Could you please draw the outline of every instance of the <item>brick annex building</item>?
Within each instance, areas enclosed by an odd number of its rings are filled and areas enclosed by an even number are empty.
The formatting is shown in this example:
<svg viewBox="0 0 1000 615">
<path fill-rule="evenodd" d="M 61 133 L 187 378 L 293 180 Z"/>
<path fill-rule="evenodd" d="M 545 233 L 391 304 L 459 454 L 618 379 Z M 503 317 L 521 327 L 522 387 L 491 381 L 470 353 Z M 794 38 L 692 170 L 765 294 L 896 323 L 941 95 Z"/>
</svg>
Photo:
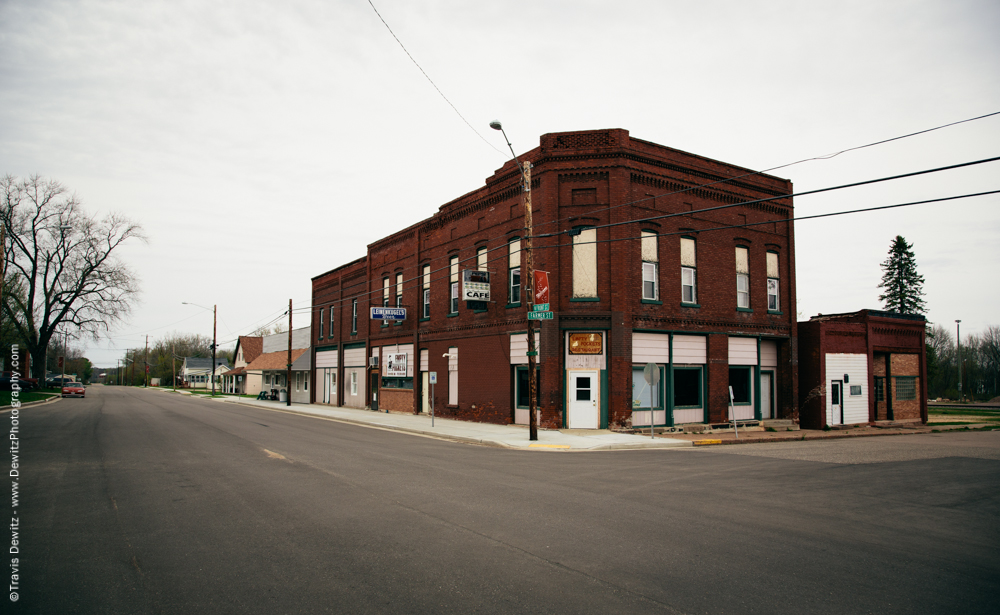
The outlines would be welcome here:
<svg viewBox="0 0 1000 615">
<path fill-rule="evenodd" d="M 733 387 L 736 419 L 796 418 L 798 402 L 793 218 L 791 182 L 630 137 L 624 129 L 545 134 L 537 147 L 519 158 L 532 164 L 534 268 L 549 273 L 553 317 L 538 328 L 540 426 L 549 428 L 648 427 L 651 413 L 656 426 L 729 421 L 729 387 Z M 513 159 L 486 180 L 485 186 L 441 206 L 435 215 L 369 245 L 366 256 L 312 278 L 314 402 L 404 412 L 427 412 L 430 408 L 430 371 L 437 374 L 435 413 L 439 416 L 502 424 L 527 422 L 526 291 L 520 273 L 524 224 L 522 178 Z M 464 270 L 490 271 L 490 303 L 476 303 L 459 300 Z M 396 324 L 369 319 L 370 306 L 405 306 L 408 318 Z M 662 376 L 655 392 L 646 386 L 642 368 L 652 361 Z"/>
</svg>

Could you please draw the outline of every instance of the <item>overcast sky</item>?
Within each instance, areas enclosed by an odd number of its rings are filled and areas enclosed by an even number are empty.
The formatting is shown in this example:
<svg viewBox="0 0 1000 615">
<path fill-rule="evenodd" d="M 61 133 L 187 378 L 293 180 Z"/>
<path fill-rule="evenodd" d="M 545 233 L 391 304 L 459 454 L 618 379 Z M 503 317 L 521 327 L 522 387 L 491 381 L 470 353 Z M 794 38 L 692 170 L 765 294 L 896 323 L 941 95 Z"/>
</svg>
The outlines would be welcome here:
<svg viewBox="0 0 1000 615">
<path fill-rule="evenodd" d="M 0 0 L 0 174 L 40 174 L 66 184 L 91 212 L 121 211 L 144 225 L 151 242 L 130 244 L 122 253 L 142 279 L 143 296 L 130 323 L 85 351 L 97 366 L 113 366 L 126 349 L 171 332 L 211 334 L 211 313 L 180 302 L 219 306 L 219 340 L 232 340 L 283 313 L 290 297 L 298 308 L 310 304 L 310 278 L 366 254 L 366 245 L 433 214 L 446 202 L 477 188 L 509 157 L 501 135 L 487 126 L 499 117 L 518 154 L 537 146 L 542 133 L 624 127 L 632 136 L 758 171 L 1000 110 L 1000 4 L 996 0 L 888 1 L 552 1 L 373 0 L 405 47 L 479 135 L 447 104 L 400 47 L 366 0 L 67 2 Z M 931 320 L 954 330 L 954 319 L 963 319 L 962 336 L 1000 323 L 1000 195 L 796 223 L 798 318 L 879 307 L 880 264 L 897 233 L 913 243 Z M 772 173 L 792 180 L 798 192 L 1000 155 L 1000 115 Z M 1000 189 L 1000 162 L 794 200 L 799 216 Z"/>
</svg>

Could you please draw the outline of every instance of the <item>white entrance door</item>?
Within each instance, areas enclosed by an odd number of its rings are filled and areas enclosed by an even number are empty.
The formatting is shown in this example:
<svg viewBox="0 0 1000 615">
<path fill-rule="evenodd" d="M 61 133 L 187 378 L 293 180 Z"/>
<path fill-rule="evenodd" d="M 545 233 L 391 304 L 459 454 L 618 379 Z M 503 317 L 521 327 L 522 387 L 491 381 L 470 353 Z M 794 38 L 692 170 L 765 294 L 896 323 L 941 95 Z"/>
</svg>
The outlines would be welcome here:
<svg viewBox="0 0 1000 615">
<path fill-rule="evenodd" d="M 842 381 L 832 381 L 830 390 L 831 408 L 831 416 L 828 424 L 844 424 L 843 403 L 843 398 L 842 391 L 843 385 Z"/>
<path fill-rule="evenodd" d="M 772 396 L 772 372 L 761 372 L 761 379 L 760 383 L 761 389 L 761 415 L 762 419 L 770 419 L 774 418 Z"/>
<path fill-rule="evenodd" d="M 569 376 L 569 394 L 568 427 L 574 429 L 597 429 L 599 425 L 600 409 L 599 403 L 600 397 L 598 371 L 570 371 Z"/>
<path fill-rule="evenodd" d="M 430 412 L 430 393 L 429 372 L 422 372 L 421 383 L 422 408 L 421 412 L 429 414 Z"/>
<path fill-rule="evenodd" d="M 331 383 L 330 370 L 326 368 L 323 373 L 323 382 L 324 386 L 323 391 L 323 403 L 328 404 L 330 403 L 331 391 Z"/>
</svg>

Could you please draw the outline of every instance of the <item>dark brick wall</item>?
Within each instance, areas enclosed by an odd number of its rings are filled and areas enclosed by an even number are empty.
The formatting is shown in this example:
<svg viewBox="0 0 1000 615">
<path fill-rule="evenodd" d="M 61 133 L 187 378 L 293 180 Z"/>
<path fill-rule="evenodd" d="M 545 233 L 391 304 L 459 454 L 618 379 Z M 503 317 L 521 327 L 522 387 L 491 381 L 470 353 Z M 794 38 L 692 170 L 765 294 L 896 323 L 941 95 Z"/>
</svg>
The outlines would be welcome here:
<svg viewBox="0 0 1000 615">
<path fill-rule="evenodd" d="M 792 217 L 791 198 L 734 207 L 739 202 L 791 194 L 790 181 L 758 174 L 727 181 L 750 172 L 745 169 L 633 138 L 625 130 L 616 129 L 542 135 L 539 146 L 520 157 L 532 162 L 534 234 L 558 234 L 535 238 L 534 268 L 549 271 L 555 320 L 542 323 L 540 402 L 543 427 L 563 426 L 564 384 L 563 333 L 570 328 L 608 331 L 608 412 L 612 426 L 629 426 L 631 414 L 632 333 L 634 329 L 709 334 L 708 411 L 713 421 L 726 420 L 728 404 L 728 335 L 751 335 L 779 341 L 778 416 L 793 417 L 798 413 L 793 231 L 785 219 Z M 498 423 L 512 422 L 512 371 L 509 365 L 509 333 L 528 329 L 524 307 L 507 308 L 507 243 L 511 237 L 524 237 L 521 177 L 513 161 L 506 162 L 481 187 L 441 206 L 432 217 L 369 245 L 366 257 L 313 279 L 314 307 L 341 301 L 335 338 L 316 341 L 325 344 L 366 341 L 369 346 L 404 337 L 412 341 L 417 357 L 421 348 L 429 348 L 430 370 L 439 372 L 437 413 L 443 416 Z M 448 258 L 455 254 L 463 261 L 459 269 L 474 268 L 477 247 L 487 246 L 493 275 L 492 300 L 480 314 L 461 304 L 458 315 L 449 315 Z M 573 251 L 571 238 L 562 233 L 577 226 L 607 226 L 597 229 L 598 300 L 572 301 Z M 367 289 L 372 291 L 372 305 L 381 305 L 383 276 L 394 286 L 397 271 L 404 275 L 403 303 L 409 310 L 406 322 L 386 327 L 368 321 Z M 659 303 L 642 303 L 640 234 L 643 229 L 658 231 Z M 697 238 L 698 308 L 680 306 L 680 234 Z M 751 312 L 736 311 L 735 245 L 747 245 L 750 254 Z M 770 249 L 780 255 L 781 314 L 767 313 L 766 254 Z M 447 360 L 441 357 L 451 344 L 459 348 L 459 405 L 447 408 Z M 421 268 L 425 264 L 432 266 L 431 319 L 421 322 Z M 349 336 L 350 306 L 348 291 L 359 296 L 360 330 L 356 336 Z M 419 374 L 415 373 L 412 410 L 420 408 Z M 346 278 L 363 270 L 366 281 L 354 280 L 349 290 Z M 752 223 L 743 228 L 719 228 Z"/>
</svg>

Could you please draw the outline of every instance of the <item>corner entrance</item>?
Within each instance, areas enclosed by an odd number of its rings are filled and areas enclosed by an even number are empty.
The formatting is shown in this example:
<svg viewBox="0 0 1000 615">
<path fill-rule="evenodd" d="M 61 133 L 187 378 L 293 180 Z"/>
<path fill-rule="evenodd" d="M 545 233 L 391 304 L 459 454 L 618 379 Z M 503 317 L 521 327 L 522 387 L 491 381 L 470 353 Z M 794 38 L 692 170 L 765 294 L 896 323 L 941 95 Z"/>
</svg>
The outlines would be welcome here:
<svg viewBox="0 0 1000 615">
<path fill-rule="evenodd" d="M 600 404 L 599 371 L 572 371 L 567 373 L 569 382 L 567 422 L 570 429 L 598 429 L 600 422 Z"/>
</svg>

